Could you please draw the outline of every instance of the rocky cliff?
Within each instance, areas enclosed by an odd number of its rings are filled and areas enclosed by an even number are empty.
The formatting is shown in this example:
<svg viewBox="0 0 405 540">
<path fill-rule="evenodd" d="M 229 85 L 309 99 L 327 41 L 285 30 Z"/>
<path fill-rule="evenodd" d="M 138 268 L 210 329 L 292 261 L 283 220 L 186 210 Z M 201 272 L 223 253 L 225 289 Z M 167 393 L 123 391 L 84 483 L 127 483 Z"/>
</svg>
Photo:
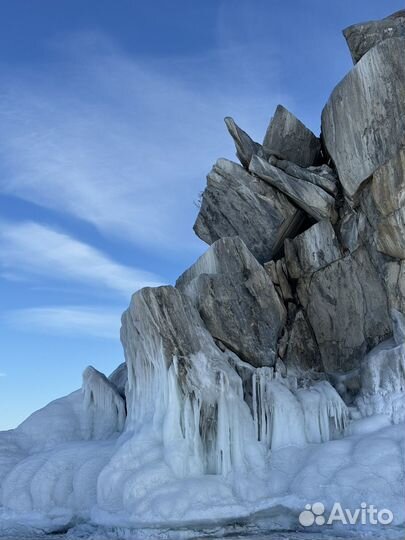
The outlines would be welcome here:
<svg viewBox="0 0 405 540">
<path fill-rule="evenodd" d="M 329 503 L 338 496 L 349 506 L 367 498 L 396 508 L 396 524 L 404 521 L 402 505 L 404 465 L 399 448 L 405 441 L 395 425 L 405 421 L 405 179 L 405 11 L 386 19 L 350 27 L 345 33 L 355 66 L 333 91 L 322 113 L 321 134 L 319 138 L 281 104 L 275 112 L 261 144 L 252 140 L 231 118 L 225 118 L 240 164 L 220 158 L 210 171 L 194 230 L 210 247 L 172 286 L 137 291 L 122 319 L 122 339 L 126 362 L 109 380 L 91 368 L 84 373 L 84 393 L 70 396 L 57 411 L 51 403 L 53 418 L 68 414 L 73 428 L 58 435 L 57 442 L 77 444 L 78 462 L 67 449 L 47 458 L 27 448 L 32 439 L 43 452 L 44 440 L 35 440 L 35 422 L 43 423 L 47 413 L 28 420 L 16 431 L 15 440 L 22 453 L 21 459 L 1 462 L 2 504 L 12 512 L 52 514 L 55 506 L 69 507 L 71 516 L 91 514 L 93 522 L 133 526 L 224 521 L 278 507 L 293 513 L 310 497 Z M 372 428 L 356 428 L 356 421 L 377 415 L 380 432 L 375 440 Z M 386 486 L 374 477 L 375 467 L 384 467 L 386 455 L 391 456 Z M 359 444 L 363 445 L 364 467 L 352 470 Z M 100 460 L 92 457 L 92 447 L 103 440 Z M 384 452 L 371 451 L 377 439 L 387 441 Z M 57 478 L 58 464 L 69 463 L 62 480 Z M 40 478 L 47 484 L 48 493 L 36 487 Z M 69 486 L 70 502 L 63 502 L 64 487 Z M 319 456 L 313 463 L 307 449 Z M 83 475 L 89 485 L 83 496 Z"/>
</svg>

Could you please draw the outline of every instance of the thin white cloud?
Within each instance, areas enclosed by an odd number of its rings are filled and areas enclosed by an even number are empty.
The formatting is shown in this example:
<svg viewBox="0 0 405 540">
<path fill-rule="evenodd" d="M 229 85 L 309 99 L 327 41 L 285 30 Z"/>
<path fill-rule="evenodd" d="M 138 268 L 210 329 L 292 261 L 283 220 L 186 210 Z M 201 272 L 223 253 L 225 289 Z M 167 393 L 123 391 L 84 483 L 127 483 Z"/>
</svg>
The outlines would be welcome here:
<svg viewBox="0 0 405 540">
<path fill-rule="evenodd" d="M 2 222 L 0 226 L 0 266 L 6 274 L 29 277 L 36 276 L 53 280 L 63 280 L 70 283 L 74 282 L 84 284 L 96 288 L 106 288 L 111 291 L 119 292 L 127 297 L 140 288 L 147 286 L 156 286 L 161 284 L 161 280 L 153 274 L 119 264 L 98 250 L 64 233 L 33 222 L 14 223 Z"/>
<path fill-rule="evenodd" d="M 223 47 L 202 57 L 167 58 L 134 58 L 111 46 L 104 36 L 88 34 L 59 45 L 60 58 L 56 64 L 37 65 L 35 74 L 28 72 L 12 73 L 4 66 L 0 88 L 2 99 L 0 110 L 0 159 L 3 169 L 1 191 L 88 221 L 104 234 L 115 235 L 138 244 L 156 246 L 162 250 L 201 251 L 200 243 L 193 237 L 192 226 L 196 212 L 193 202 L 205 184 L 205 176 L 214 160 L 221 154 L 234 155 L 234 149 L 223 123 L 223 116 L 232 115 L 257 138 L 262 138 L 269 119 L 279 101 L 285 101 L 278 90 L 278 76 L 271 59 L 271 51 L 267 50 L 265 59 L 255 51 L 251 54 L 240 44 Z M 245 59 L 243 69 L 236 70 L 233 58 Z"/>
<path fill-rule="evenodd" d="M 0 373 L 0 377 L 6 377 L 6 374 L 1 372 Z"/>
<path fill-rule="evenodd" d="M 8 324 L 21 330 L 49 334 L 80 337 L 93 337 L 109 339 L 119 339 L 120 329 L 120 312 L 107 307 L 75 306 L 54 306 L 50 307 L 41 307 L 13 310 L 3 314 L 3 318 Z"/>
</svg>

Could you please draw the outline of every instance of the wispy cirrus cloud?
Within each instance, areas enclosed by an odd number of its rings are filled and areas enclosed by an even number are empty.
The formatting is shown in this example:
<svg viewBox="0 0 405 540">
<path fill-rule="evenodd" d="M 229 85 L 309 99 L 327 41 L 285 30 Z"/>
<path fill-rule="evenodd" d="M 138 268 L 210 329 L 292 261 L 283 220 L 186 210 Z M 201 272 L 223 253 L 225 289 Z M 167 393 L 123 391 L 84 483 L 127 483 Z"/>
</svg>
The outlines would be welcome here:
<svg viewBox="0 0 405 540">
<path fill-rule="evenodd" d="M 59 44 L 56 49 L 59 56 L 55 64 L 37 65 L 35 73 L 25 70 L 14 73 L 5 68 L 0 83 L 0 171 L 2 178 L 1 191 L 89 222 L 104 234 L 123 238 L 135 244 L 153 246 L 163 250 L 201 251 L 201 247 L 191 230 L 196 211 L 193 202 L 205 184 L 205 175 L 219 154 L 234 155 L 233 146 L 221 119 L 230 113 L 255 136 L 262 137 L 268 120 L 278 102 L 283 99 L 278 88 L 278 72 L 271 59 L 271 51 L 267 51 L 265 62 L 248 44 L 223 44 L 216 50 L 192 57 L 151 58 L 133 57 L 116 47 L 102 34 L 86 33 Z M 244 65 L 243 69 L 235 65 L 235 58 Z"/>
<path fill-rule="evenodd" d="M 12 310 L 3 314 L 3 320 L 8 324 L 17 329 L 31 332 L 65 336 L 86 337 L 92 337 L 108 339 L 118 339 L 120 331 L 120 311 L 111 309 L 111 307 L 73 306 L 46 306 L 40 307 Z"/>
<path fill-rule="evenodd" d="M 27 278 L 36 277 L 82 284 L 95 288 L 106 288 L 111 291 L 117 292 L 127 297 L 140 288 L 147 286 L 156 286 L 161 284 L 161 279 L 157 276 L 139 269 L 129 267 L 119 264 L 100 251 L 85 243 L 65 233 L 34 222 L 26 222 L 16 223 L 2 222 L 0 229 L 0 267 L 5 277 L 8 275 Z"/>
</svg>

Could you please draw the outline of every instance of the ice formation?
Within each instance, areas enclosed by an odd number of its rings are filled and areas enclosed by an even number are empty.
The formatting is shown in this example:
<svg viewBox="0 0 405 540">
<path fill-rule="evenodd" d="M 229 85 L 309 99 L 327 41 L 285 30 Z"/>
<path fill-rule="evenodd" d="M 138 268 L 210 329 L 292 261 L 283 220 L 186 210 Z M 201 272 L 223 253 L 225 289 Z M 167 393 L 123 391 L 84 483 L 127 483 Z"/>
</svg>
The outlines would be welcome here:
<svg viewBox="0 0 405 540">
<path fill-rule="evenodd" d="M 375 414 L 386 414 L 390 415 L 393 421 L 397 423 L 405 421 L 405 343 L 391 339 L 384 342 L 371 351 L 364 360 L 362 364 L 362 386 L 361 391 L 357 399 L 357 405 L 364 416 L 369 416 Z"/>
<path fill-rule="evenodd" d="M 211 247 L 174 285 L 136 291 L 122 319 L 121 338 L 126 360 L 108 378 L 91 366 L 84 371 L 82 389 L 46 405 L 13 430 L 0 434 L 0 537 L 23 525 L 34 530 L 53 531 L 90 523 L 120 537 L 123 528 L 142 530 L 144 537 L 168 537 L 168 530 L 182 528 L 182 536 L 192 535 L 192 527 L 211 529 L 233 523 L 265 529 L 297 529 L 298 516 L 307 504 L 321 500 L 328 510 L 336 501 L 353 510 L 365 502 L 393 511 L 395 527 L 405 524 L 405 431 L 405 252 L 404 235 L 405 153 L 403 149 L 405 80 L 401 16 L 380 23 L 350 29 L 349 45 L 362 50 L 358 63 L 334 91 L 322 115 L 323 142 L 283 107 L 278 107 L 262 145 L 255 142 L 228 117 L 227 123 L 243 165 L 220 159 L 211 171 L 194 229 Z M 398 24 L 399 37 L 390 39 L 385 29 Z"/>
<path fill-rule="evenodd" d="M 85 438 L 90 439 L 105 439 L 123 430 L 126 416 L 125 403 L 114 384 L 104 375 L 90 365 L 83 373 L 83 405 L 84 409 L 83 418 Z"/>
<path fill-rule="evenodd" d="M 307 443 L 314 443 L 325 442 L 343 433 L 348 420 L 348 411 L 346 405 L 333 387 L 326 381 L 317 382 L 308 388 L 297 388 L 297 381 L 293 377 L 284 381 L 282 377 L 277 377 L 273 369 L 264 367 L 256 369 L 253 375 L 253 413 L 258 440 L 265 442 L 270 449 L 275 449 L 291 445 L 303 445 Z"/>
</svg>

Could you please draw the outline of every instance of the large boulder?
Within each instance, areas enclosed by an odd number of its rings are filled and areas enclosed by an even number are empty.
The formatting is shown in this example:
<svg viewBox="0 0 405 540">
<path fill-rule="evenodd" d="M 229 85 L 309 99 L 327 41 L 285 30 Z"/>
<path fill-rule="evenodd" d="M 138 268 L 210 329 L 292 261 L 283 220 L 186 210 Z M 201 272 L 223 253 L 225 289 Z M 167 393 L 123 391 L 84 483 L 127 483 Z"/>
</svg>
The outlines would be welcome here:
<svg viewBox="0 0 405 540">
<path fill-rule="evenodd" d="M 128 309 L 123 315 L 121 336 L 128 368 L 128 428 L 136 431 L 143 430 L 158 442 L 163 438 L 165 469 L 168 464 L 177 477 L 206 473 L 227 474 L 232 466 L 237 467 L 240 462 L 248 463 L 249 458 L 244 456 L 255 443 L 252 418 L 241 394 L 241 380 L 228 361 L 228 356 L 218 348 L 189 297 L 175 287 L 166 286 L 157 288 L 145 288 L 134 294 Z M 229 437 L 223 439 L 222 434 L 226 427 L 220 425 L 232 404 L 234 414 L 227 425 Z M 239 427 L 232 422 L 243 417 L 247 429 L 246 433 L 235 432 Z M 161 459 L 162 451 L 160 447 L 155 459 Z M 136 460 L 130 466 L 137 468 Z M 108 497 L 113 493 L 107 489 Z M 119 483 L 116 488 L 121 489 Z"/>
<path fill-rule="evenodd" d="M 308 167 L 313 165 L 318 161 L 321 148 L 320 140 L 299 120 L 282 105 L 278 106 L 267 130 L 263 143 L 264 152 L 268 155 L 274 155 L 279 158 L 291 161 L 302 167 Z"/>
<path fill-rule="evenodd" d="M 353 62 L 357 63 L 368 51 L 379 43 L 387 39 L 394 37 L 405 37 L 405 10 L 401 10 L 391 15 L 384 19 L 375 21 L 371 21 L 353 25 L 345 29 L 343 32 L 352 56 Z"/>
<path fill-rule="evenodd" d="M 335 203 L 335 199 L 321 188 L 308 181 L 293 177 L 289 175 L 282 170 L 275 167 L 255 154 L 252 159 L 250 165 L 249 170 L 264 181 L 289 197 L 294 203 L 305 211 L 308 215 L 317 220 L 328 219 L 336 221 Z"/>
<path fill-rule="evenodd" d="M 322 131 L 325 145 L 337 168 L 340 181 L 349 199 L 354 199 L 360 187 L 376 170 L 380 166 L 395 155 L 405 142 L 405 64 L 404 60 L 405 38 L 391 38 L 380 43 L 371 49 L 336 87 L 322 113 Z"/>
<path fill-rule="evenodd" d="M 256 367 L 274 365 L 276 358 L 277 342 L 285 322 L 286 312 L 275 290 L 272 280 L 266 271 L 253 256 L 239 237 L 221 239 L 214 243 L 203 256 L 177 280 L 176 287 L 191 298 L 206 326 L 212 335 L 246 362 Z"/>
<path fill-rule="evenodd" d="M 392 327 L 388 311 L 387 299 L 385 290 L 367 252 L 363 247 L 354 253 L 336 261 L 312 274 L 301 279 L 298 288 L 299 297 L 306 311 L 310 324 L 313 329 L 320 349 L 323 364 L 327 372 L 348 371 L 358 367 L 360 361 L 368 351 L 391 333 Z"/>
<path fill-rule="evenodd" d="M 282 246 L 285 238 L 290 235 L 294 235 L 300 227 L 303 220 L 303 215 L 284 195 L 261 180 L 248 173 L 239 165 L 225 159 L 219 159 L 207 177 L 207 186 L 203 194 L 201 207 L 194 226 L 194 230 L 199 237 L 210 245 L 221 238 L 227 237 L 240 236 L 254 256 L 261 262 L 269 261 Z"/>
</svg>

